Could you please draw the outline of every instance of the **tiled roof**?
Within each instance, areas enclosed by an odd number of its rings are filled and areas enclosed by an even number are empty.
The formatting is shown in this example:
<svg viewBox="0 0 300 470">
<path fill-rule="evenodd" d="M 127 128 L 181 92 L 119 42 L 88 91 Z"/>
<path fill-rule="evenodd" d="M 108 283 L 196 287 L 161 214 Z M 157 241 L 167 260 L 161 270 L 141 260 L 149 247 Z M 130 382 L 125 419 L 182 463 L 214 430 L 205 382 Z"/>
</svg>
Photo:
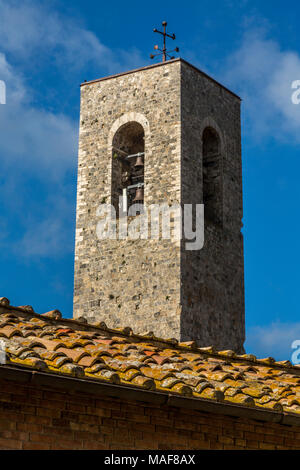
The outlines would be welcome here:
<svg viewBox="0 0 300 470">
<path fill-rule="evenodd" d="M 272 358 L 258 359 L 252 355 L 237 355 L 231 351 L 215 351 L 212 347 L 199 349 L 195 343 L 177 343 L 179 341 L 156 338 L 150 333 L 143 335 L 134 334 L 130 328 L 118 329 L 109 329 L 104 323 L 88 324 L 83 320 L 62 319 L 60 312 L 56 310 L 42 315 L 34 313 L 32 307 L 10 307 L 7 298 L 0 298 L 0 339 L 4 342 L 7 356 L 6 364 L 0 367 L 12 367 L 35 370 L 49 373 L 55 376 L 70 376 L 90 381 L 114 384 L 142 390 L 156 391 L 168 394 L 199 399 L 226 404 L 235 404 L 262 410 L 270 410 L 300 415 L 300 367 L 292 365 L 289 361 L 277 362 Z"/>
</svg>

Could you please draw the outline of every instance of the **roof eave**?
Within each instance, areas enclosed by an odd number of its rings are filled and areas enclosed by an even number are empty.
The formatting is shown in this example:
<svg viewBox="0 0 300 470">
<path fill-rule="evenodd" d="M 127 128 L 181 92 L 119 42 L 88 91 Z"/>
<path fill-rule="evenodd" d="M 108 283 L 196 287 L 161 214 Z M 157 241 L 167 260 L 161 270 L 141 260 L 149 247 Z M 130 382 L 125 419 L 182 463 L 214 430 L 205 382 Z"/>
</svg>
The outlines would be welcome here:
<svg viewBox="0 0 300 470">
<path fill-rule="evenodd" d="M 201 411 L 208 413 L 219 414 L 227 416 L 250 419 L 293 426 L 300 426 L 300 416 L 293 413 L 288 413 L 262 409 L 235 404 L 199 398 L 185 397 L 161 391 L 152 391 L 136 388 L 132 386 L 118 385 L 111 383 L 98 382 L 92 379 L 83 379 L 75 377 L 69 377 L 56 374 L 50 374 L 45 372 L 6 365 L 0 365 L 0 379 L 3 379 L 29 385 L 38 386 L 45 386 L 60 390 L 93 394 L 128 400 L 135 400 L 158 405 L 164 405 Z"/>
</svg>

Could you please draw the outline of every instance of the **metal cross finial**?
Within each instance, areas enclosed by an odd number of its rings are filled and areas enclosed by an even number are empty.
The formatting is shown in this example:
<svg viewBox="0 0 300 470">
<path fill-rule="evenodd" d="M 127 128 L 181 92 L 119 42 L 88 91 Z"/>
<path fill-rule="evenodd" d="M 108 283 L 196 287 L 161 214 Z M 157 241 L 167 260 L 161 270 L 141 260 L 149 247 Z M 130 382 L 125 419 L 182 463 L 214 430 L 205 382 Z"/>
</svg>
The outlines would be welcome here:
<svg viewBox="0 0 300 470">
<path fill-rule="evenodd" d="M 155 45 L 154 48 L 155 50 L 159 50 L 160 52 L 156 54 L 151 54 L 150 57 L 152 59 L 158 56 L 162 55 L 163 61 L 164 62 L 166 62 L 168 56 L 170 59 L 174 59 L 174 57 L 169 55 L 169 52 L 179 52 L 179 48 L 177 46 L 174 50 L 170 51 L 167 51 L 166 46 L 166 37 L 168 37 L 174 40 L 176 39 L 175 33 L 171 35 L 166 32 L 167 23 L 165 20 L 162 24 L 164 31 L 162 32 L 156 29 L 156 28 L 152 31 L 154 32 L 163 35 L 163 49 L 159 49 L 158 45 Z"/>
</svg>

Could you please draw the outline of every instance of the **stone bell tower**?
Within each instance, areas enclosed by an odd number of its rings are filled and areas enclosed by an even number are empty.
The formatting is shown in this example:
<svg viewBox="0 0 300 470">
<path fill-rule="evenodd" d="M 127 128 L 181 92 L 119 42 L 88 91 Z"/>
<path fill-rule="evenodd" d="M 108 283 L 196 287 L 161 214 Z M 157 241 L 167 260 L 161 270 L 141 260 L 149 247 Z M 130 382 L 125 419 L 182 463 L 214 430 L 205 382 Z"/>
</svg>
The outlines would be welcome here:
<svg viewBox="0 0 300 470">
<path fill-rule="evenodd" d="M 83 316 L 91 320 L 103 321 L 110 327 L 130 326 L 135 332 L 153 331 L 157 337 L 168 338 L 173 337 L 183 341 L 196 340 L 202 347 L 213 345 L 220 349 L 232 349 L 241 353 L 245 337 L 244 324 L 244 282 L 242 220 L 242 188 L 240 98 L 183 59 L 175 59 L 161 63 L 82 84 L 79 147 L 74 302 L 74 319 Z M 186 251 L 184 241 L 163 239 L 98 239 L 96 230 L 99 217 L 98 208 L 101 203 L 110 203 L 115 206 L 119 217 L 118 200 L 120 196 L 126 210 L 135 201 L 147 206 L 154 204 L 205 204 L 205 244 L 200 251 Z"/>
</svg>

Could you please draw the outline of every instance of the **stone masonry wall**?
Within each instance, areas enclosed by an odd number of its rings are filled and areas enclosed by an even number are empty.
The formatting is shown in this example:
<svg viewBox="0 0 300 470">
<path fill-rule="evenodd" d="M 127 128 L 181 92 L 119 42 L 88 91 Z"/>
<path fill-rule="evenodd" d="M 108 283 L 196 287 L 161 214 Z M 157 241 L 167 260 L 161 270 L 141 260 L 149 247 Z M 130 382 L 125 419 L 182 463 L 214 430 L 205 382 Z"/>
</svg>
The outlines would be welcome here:
<svg viewBox="0 0 300 470">
<path fill-rule="evenodd" d="M 129 326 L 138 332 L 152 331 L 158 336 L 197 341 L 200 346 L 214 345 L 221 349 L 243 350 L 244 328 L 243 239 L 241 234 L 242 198 L 240 99 L 182 60 L 176 60 L 87 84 L 81 88 L 81 105 L 78 180 L 74 307 L 74 318 L 81 316 L 104 321 L 111 327 Z M 98 240 L 96 234 L 98 204 L 111 201 L 112 139 L 121 126 L 132 121 L 142 124 L 145 135 L 145 204 L 159 203 L 176 204 L 202 203 L 202 135 L 205 127 L 212 127 L 218 133 L 221 143 L 220 177 L 223 203 L 223 221 L 221 225 L 205 223 L 205 247 L 200 251 L 186 251 L 183 243 L 166 240 Z"/>
<path fill-rule="evenodd" d="M 172 203 L 180 200 L 180 62 L 174 62 L 161 67 L 155 67 L 83 86 L 81 90 L 81 104 L 76 236 L 74 317 L 83 316 L 104 321 L 111 327 L 130 326 L 139 332 L 152 331 L 163 337 L 180 337 L 180 317 L 178 311 L 180 300 L 180 243 L 167 240 L 140 240 L 130 241 L 98 240 L 96 234 L 97 217 L 96 212 L 100 202 L 110 202 L 111 186 L 112 139 L 120 126 L 130 121 L 137 121 L 143 126 L 145 134 L 145 204 L 165 202 Z"/>
<path fill-rule="evenodd" d="M 182 340 L 189 339 L 191 330 L 196 332 L 199 344 L 212 345 L 222 349 L 231 349 L 242 352 L 245 339 L 243 238 L 241 232 L 243 212 L 242 193 L 241 132 L 240 113 L 240 100 L 235 96 L 187 64 L 183 62 L 181 71 L 182 99 L 182 203 L 203 203 L 202 170 L 202 137 L 204 129 L 208 127 L 213 128 L 218 134 L 221 141 L 221 157 L 220 165 L 222 182 L 223 216 L 223 224 L 216 224 L 205 219 L 205 245 L 201 251 L 187 251 L 182 248 L 182 291 L 181 300 L 183 312 L 181 326 Z"/>
</svg>

